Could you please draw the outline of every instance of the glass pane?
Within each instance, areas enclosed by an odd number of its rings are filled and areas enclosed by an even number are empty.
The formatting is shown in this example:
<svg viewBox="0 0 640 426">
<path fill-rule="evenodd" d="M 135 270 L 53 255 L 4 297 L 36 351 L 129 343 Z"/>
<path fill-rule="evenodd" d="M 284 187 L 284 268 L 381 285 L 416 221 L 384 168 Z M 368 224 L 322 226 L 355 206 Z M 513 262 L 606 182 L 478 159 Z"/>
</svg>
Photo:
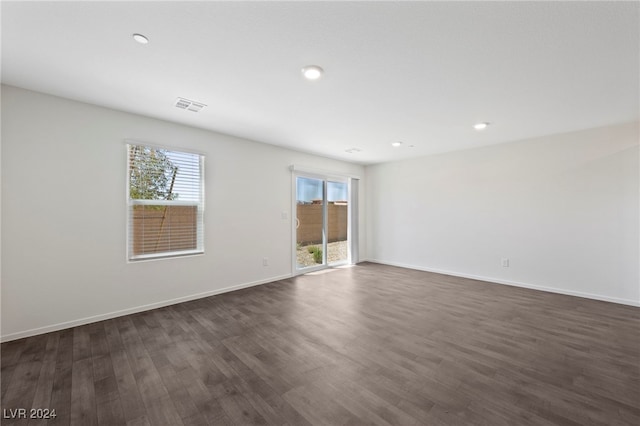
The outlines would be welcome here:
<svg viewBox="0 0 640 426">
<path fill-rule="evenodd" d="M 300 269 L 323 264 L 323 181 L 317 179 L 297 177 L 296 181 L 297 205 L 296 230 L 297 268 Z"/>
<path fill-rule="evenodd" d="M 335 182 L 327 181 L 327 192 L 328 204 L 327 208 L 328 220 L 328 228 L 327 261 L 329 264 L 348 261 L 348 187 L 346 182 Z"/>
<path fill-rule="evenodd" d="M 203 253 L 203 171 L 204 157 L 198 154 L 176 151 L 141 145 L 128 145 L 129 159 L 128 175 L 129 203 L 130 209 L 128 219 L 129 232 L 128 245 L 128 255 L 130 260 L 136 260 L 177 255 Z"/>
<path fill-rule="evenodd" d="M 156 253 L 196 250 L 198 246 L 198 235 L 197 230 L 198 206 L 190 206 L 136 205 L 131 207 L 132 211 L 131 231 L 133 242 L 133 256 L 138 256 Z"/>
<path fill-rule="evenodd" d="M 131 199 L 140 200 L 164 200 L 197 201 L 201 199 L 201 164 L 200 156 L 196 154 L 173 151 L 139 145 L 129 145 L 129 191 Z"/>
</svg>

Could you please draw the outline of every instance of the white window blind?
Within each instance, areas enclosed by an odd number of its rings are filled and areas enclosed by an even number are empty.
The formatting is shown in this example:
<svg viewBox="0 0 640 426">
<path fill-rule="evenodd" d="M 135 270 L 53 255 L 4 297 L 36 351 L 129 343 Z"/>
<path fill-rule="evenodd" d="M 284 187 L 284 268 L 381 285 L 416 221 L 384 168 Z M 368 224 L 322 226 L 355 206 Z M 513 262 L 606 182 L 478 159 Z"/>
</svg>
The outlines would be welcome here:
<svg viewBox="0 0 640 426">
<path fill-rule="evenodd" d="M 143 145 L 128 144 L 128 260 L 137 260 L 203 253 L 204 167 L 204 157 L 198 154 L 183 152 Z"/>
</svg>

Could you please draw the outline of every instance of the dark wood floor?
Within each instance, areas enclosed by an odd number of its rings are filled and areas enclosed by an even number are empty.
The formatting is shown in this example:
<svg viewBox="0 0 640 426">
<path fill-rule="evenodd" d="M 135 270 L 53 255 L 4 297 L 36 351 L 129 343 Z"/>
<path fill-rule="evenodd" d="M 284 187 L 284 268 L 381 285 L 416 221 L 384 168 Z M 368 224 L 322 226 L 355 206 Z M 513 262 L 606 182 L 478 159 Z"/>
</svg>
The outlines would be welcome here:
<svg viewBox="0 0 640 426">
<path fill-rule="evenodd" d="M 226 424 L 321 425 L 640 425 L 640 309 L 637 308 L 367 263 L 351 268 L 331 270 L 124 317 L 2 344 L 2 390 L 3 425 L 222 425 Z M 56 419 L 8 419 L 16 408 L 56 409 Z"/>
</svg>

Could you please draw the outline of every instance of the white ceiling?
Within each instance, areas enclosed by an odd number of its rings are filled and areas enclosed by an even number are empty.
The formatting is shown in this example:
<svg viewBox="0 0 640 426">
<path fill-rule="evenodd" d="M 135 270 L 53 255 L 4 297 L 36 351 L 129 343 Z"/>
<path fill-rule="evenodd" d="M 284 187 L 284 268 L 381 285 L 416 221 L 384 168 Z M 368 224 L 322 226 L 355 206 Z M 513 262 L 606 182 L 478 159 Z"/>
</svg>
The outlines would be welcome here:
<svg viewBox="0 0 640 426">
<path fill-rule="evenodd" d="M 141 2 L 2 2 L 2 82 L 7 84 L 340 159 L 367 164 L 474 147 L 636 120 L 639 115 L 639 2 Z M 312 63 L 325 68 L 325 78 L 311 83 L 301 78 L 301 68 Z M 208 104 L 199 114 L 173 107 L 178 96 Z M 142 33 L 151 40 L 146 46 L 133 42 L 132 33 Z M 483 132 L 473 130 L 473 123 L 486 120 L 493 124 Z M 401 148 L 390 147 L 393 141 L 405 142 Z M 344 152 L 352 146 L 363 150 L 356 153 Z"/>
</svg>

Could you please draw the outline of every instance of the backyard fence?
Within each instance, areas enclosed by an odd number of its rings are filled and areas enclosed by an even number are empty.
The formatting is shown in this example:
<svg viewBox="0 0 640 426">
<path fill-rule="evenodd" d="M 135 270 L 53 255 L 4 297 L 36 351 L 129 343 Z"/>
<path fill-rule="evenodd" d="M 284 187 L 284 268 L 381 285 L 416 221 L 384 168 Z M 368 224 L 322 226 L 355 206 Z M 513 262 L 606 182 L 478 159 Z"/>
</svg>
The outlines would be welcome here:
<svg viewBox="0 0 640 426">
<path fill-rule="evenodd" d="M 148 206 L 134 206 L 133 211 L 132 231 L 133 241 L 133 255 L 140 255 L 161 252 L 195 249 L 197 245 L 197 206 L 172 206 L 168 207 Z M 299 223 L 296 234 L 298 243 L 302 245 L 317 244 L 322 244 L 323 212 L 323 204 L 297 204 L 297 219 Z M 335 203 L 331 202 L 327 205 L 328 223 L 328 242 L 346 241 L 348 228 L 348 206 L 345 202 Z"/>
<path fill-rule="evenodd" d="M 302 245 L 317 244 L 322 244 L 323 215 L 322 214 L 323 208 L 322 204 L 297 204 L 297 218 L 299 222 L 297 229 L 297 243 Z M 344 241 L 347 240 L 348 221 L 348 206 L 344 201 L 337 204 L 330 202 L 327 207 L 328 221 L 328 242 Z"/>
<path fill-rule="evenodd" d="M 133 255 L 139 255 L 171 251 L 189 250 L 197 248 L 197 206 L 144 206 L 138 205 L 133 208 L 132 232 L 133 236 Z"/>
</svg>

